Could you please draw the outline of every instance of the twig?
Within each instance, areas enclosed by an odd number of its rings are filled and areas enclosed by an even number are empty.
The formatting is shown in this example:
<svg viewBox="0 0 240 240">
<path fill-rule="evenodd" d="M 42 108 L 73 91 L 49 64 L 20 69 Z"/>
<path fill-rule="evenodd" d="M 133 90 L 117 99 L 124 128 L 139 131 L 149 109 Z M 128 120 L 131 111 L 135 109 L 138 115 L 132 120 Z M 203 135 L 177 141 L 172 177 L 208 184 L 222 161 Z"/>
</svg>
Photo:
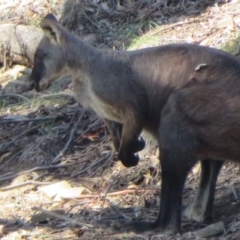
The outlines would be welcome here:
<svg viewBox="0 0 240 240">
<path fill-rule="evenodd" d="M 23 183 L 22 183 L 12 186 L 11 186 L 0 188 L 0 191 L 7 191 L 18 188 L 28 185 L 46 185 L 50 184 L 50 182 L 46 182 L 32 181 L 27 181 Z"/>
<path fill-rule="evenodd" d="M 74 94 L 70 92 L 69 93 L 67 92 L 62 92 L 47 94 L 41 94 L 40 96 L 40 94 L 28 92 L 29 93 L 23 93 L 22 95 L 18 94 L 8 94 L 0 95 L 0 97 L 6 97 L 10 96 L 22 98 L 24 100 L 28 100 L 28 101 L 31 99 L 28 99 L 34 97 L 35 101 L 37 99 L 45 98 L 48 98 L 60 96 L 64 96 L 69 97 L 75 100 L 76 100 L 76 98 Z"/>
<path fill-rule="evenodd" d="M 10 172 L 9 172 L 4 174 L 3 173 L 2 177 L 5 177 L 10 175 L 14 173 Z"/>
<path fill-rule="evenodd" d="M 47 215 L 51 216 L 55 218 L 63 220 L 68 222 L 75 226 L 80 226 L 80 227 L 84 226 L 89 228 L 93 227 L 92 225 L 78 222 L 78 221 L 67 217 L 53 212 L 48 211 L 40 207 L 34 207 L 31 209 L 38 211 L 40 211 L 46 214 Z"/>
<path fill-rule="evenodd" d="M 2 225 L 6 225 L 14 223 L 12 221 L 0 218 L 0 224 Z"/>
<path fill-rule="evenodd" d="M 65 92 L 58 92 L 60 93 L 45 94 L 43 94 L 37 97 L 36 99 L 41 98 L 49 98 L 53 97 L 62 96 L 70 97 L 76 100 L 76 98 L 74 94 Z"/>
<path fill-rule="evenodd" d="M 84 16 L 97 28 L 101 33 L 102 35 L 103 33 L 103 32 L 101 28 L 102 27 L 99 27 L 99 24 L 98 24 L 91 20 L 91 17 L 90 19 L 86 13 L 84 13 Z M 100 25 L 101 26 L 101 23 Z"/>
<path fill-rule="evenodd" d="M 108 187 L 106 191 L 105 192 L 103 199 L 103 202 L 101 208 L 101 212 L 100 210 L 99 219 L 98 217 L 99 221 L 101 218 L 104 205 L 105 204 L 107 195 L 114 183 L 115 185 L 116 181 L 117 181 L 124 170 L 123 170 L 119 172 L 115 178 Z M 112 153 L 111 158 L 113 155 Z"/>
<path fill-rule="evenodd" d="M 109 157 L 106 161 L 101 167 L 102 168 L 97 168 L 97 170 L 92 172 L 89 177 L 91 177 L 95 175 L 98 171 L 104 168 L 104 166 L 108 164 L 108 163 L 112 158 L 114 154 L 113 152 L 112 152 Z"/>
<path fill-rule="evenodd" d="M 70 144 L 77 129 L 78 125 L 82 119 L 85 113 L 85 109 L 83 109 L 81 114 L 74 126 L 71 131 L 70 134 L 69 138 L 65 146 L 64 147 L 59 153 L 52 161 L 52 164 L 56 162 L 57 162 L 58 159 L 63 156 L 63 155 L 66 151 Z"/>
<path fill-rule="evenodd" d="M 97 118 L 98 119 L 94 122 L 88 125 L 88 128 L 81 134 L 83 135 L 93 128 L 97 126 L 99 125 L 97 124 L 102 124 L 103 123 L 102 120 L 103 119 Z"/>
<path fill-rule="evenodd" d="M 52 165 L 48 166 L 41 166 L 35 167 L 31 169 L 24 171 L 8 176 L 7 176 L 0 178 L 0 182 L 3 181 L 11 179 L 19 176 L 25 174 L 30 173 L 34 171 L 45 170 L 59 168 L 75 165 L 77 164 L 75 163 L 69 163 L 65 164 Z"/>
<path fill-rule="evenodd" d="M 152 36 L 161 32 L 163 32 L 171 29 L 178 26 L 191 23 L 202 21 L 199 19 L 200 17 L 198 19 L 194 19 L 186 22 L 179 22 L 175 23 L 170 26 L 167 27 L 163 29 L 160 29 L 151 33 L 151 31 L 148 35 L 147 33 L 147 36 Z"/>
<path fill-rule="evenodd" d="M 40 118 L 36 118 L 32 119 L 31 118 L 23 117 L 16 118 L 16 116 L 10 116 L 1 118 L 0 123 L 11 123 L 26 122 L 43 121 L 49 120 L 56 119 L 61 117 L 61 115 L 56 115 L 54 116 L 49 116 Z"/>
<path fill-rule="evenodd" d="M 19 98 L 25 101 L 29 101 L 29 98 L 23 96 L 19 94 L 3 94 L 5 95 L 0 95 L 0 97 L 4 98 L 5 97 L 12 97 Z"/>
<path fill-rule="evenodd" d="M 15 159 L 15 157 L 19 155 L 20 152 L 21 154 L 22 147 L 17 147 L 19 148 L 15 148 L 10 154 L 9 156 L 8 154 L 8 160 L 4 161 L 4 163 L 3 163 L 1 167 L 0 165 L 0 171 L 2 170 Z M 4 151 L 6 148 L 2 151 L 0 151 L 0 155 L 5 153 L 4 152 Z"/>
<path fill-rule="evenodd" d="M 212 35 L 216 35 L 218 33 L 222 31 L 222 29 L 218 29 L 220 30 L 216 29 L 212 30 L 211 28 L 211 30 L 204 34 L 200 39 L 193 42 L 195 44 L 199 44 L 206 39 Z"/>
<path fill-rule="evenodd" d="M 39 128 L 40 125 L 38 125 L 33 127 L 29 129 L 28 129 L 25 131 L 19 134 L 19 135 L 12 139 L 12 141 L 11 141 L 4 146 L 0 151 L 0 155 L 7 149 L 8 149 L 10 145 L 14 143 L 19 139 L 32 131 L 38 128 Z"/>
<path fill-rule="evenodd" d="M 90 195 L 92 194 L 85 195 L 81 195 L 77 197 L 77 199 L 88 198 L 102 198 L 106 197 L 111 196 L 115 196 L 129 194 L 135 194 L 149 192 L 154 194 L 158 193 L 158 190 L 154 189 L 127 189 L 125 190 L 109 193 L 108 192 L 106 196 L 105 197 L 105 193 L 103 194 L 96 195 L 98 194 Z"/>
<path fill-rule="evenodd" d="M 99 117 L 96 121 L 88 125 L 87 129 L 81 133 L 81 135 L 77 138 L 79 139 L 85 135 L 85 134 L 93 128 L 99 125 L 100 124 L 102 124 L 102 121 Z M 81 127 L 84 128 L 86 124 L 85 124 Z"/>
<path fill-rule="evenodd" d="M 26 228 L 28 228 L 28 230 L 32 230 L 34 227 L 29 225 L 23 221 L 18 218 L 14 216 L 10 216 L 16 221 L 17 225 L 24 226 Z"/>
<path fill-rule="evenodd" d="M 106 157 L 102 158 L 98 161 L 92 163 L 94 164 L 92 164 L 81 171 L 72 175 L 71 174 L 71 178 L 73 178 L 77 177 L 81 174 L 85 172 L 87 170 L 93 167 L 103 161 L 107 159 L 105 158 Z"/>
<path fill-rule="evenodd" d="M 15 25 L 14 29 L 16 38 L 18 42 L 21 49 L 21 55 L 25 57 L 21 58 L 23 59 L 24 63 L 25 66 L 29 66 L 29 62 L 31 62 L 31 60 L 28 56 L 27 51 L 27 45 L 26 47 L 24 43 L 23 45 L 23 42 L 21 36 L 19 36 L 19 34 L 17 32 L 17 26 L 19 25 Z"/>
<path fill-rule="evenodd" d="M 117 207 L 113 204 L 110 202 L 109 203 L 110 207 L 118 214 L 125 219 L 129 219 L 125 214 L 121 213 Z"/>
</svg>

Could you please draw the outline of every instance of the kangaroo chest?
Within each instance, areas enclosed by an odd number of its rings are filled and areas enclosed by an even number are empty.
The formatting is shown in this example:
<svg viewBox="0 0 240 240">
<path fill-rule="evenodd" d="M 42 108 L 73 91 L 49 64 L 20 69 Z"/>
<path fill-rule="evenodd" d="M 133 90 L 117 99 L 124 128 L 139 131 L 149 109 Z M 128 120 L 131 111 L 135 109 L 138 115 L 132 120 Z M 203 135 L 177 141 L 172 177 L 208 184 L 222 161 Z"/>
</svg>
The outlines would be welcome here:
<svg viewBox="0 0 240 240">
<path fill-rule="evenodd" d="M 90 81 L 88 80 L 86 76 L 82 77 L 81 76 L 81 80 L 77 78 L 73 80 L 73 88 L 77 99 L 84 108 L 90 108 L 94 110 L 100 117 L 110 120 L 122 123 L 122 116 L 121 111 L 120 111 L 112 105 L 108 104 L 95 94 L 93 90 L 92 89 Z"/>
</svg>

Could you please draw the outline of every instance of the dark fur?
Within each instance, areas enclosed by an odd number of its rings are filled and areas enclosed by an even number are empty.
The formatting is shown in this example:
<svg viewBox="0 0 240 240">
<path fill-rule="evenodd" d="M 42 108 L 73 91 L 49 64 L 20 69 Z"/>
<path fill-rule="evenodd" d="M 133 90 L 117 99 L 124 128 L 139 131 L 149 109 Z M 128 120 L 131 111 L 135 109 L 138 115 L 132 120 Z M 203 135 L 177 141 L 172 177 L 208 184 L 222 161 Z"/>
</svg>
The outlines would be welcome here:
<svg viewBox="0 0 240 240">
<path fill-rule="evenodd" d="M 202 172 L 200 186 L 195 202 L 186 213 L 189 217 L 200 221 L 211 220 L 215 186 L 223 161 L 210 160 L 212 159 L 233 160 L 240 161 L 240 155 L 239 145 L 240 141 L 240 94 L 239 89 L 240 79 L 240 61 L 230 54 L 211 48 L 187 44 L 169 45 L 128 52 L 109 51 L 96 49 L 83 42 L 77 37 L 69 33 L 49 16 L 42 21 L 41 26 L 47 35 L 40 44 L 36 52 L 32 77 L 36 90 L 42 90 L 48 87 L 52 81 L 65 74 L 71 74 L 74 82 L 74 90 L 78 99 L 83 106 L 93 108 L 104 120 L 110 131 L 115 147 L 119 152 L 119 158 L 125 166 L 132 166 L 137 164 L 139 159 L 134 153 L 144 148 L 144 141 L 138 138 L 142 130 L 148 131 L 159 142 L 162 173 L 162 187 L 160 211 L 157 219 L 154 223 L 142 222 L 135 222 L 125 225 L 126 228 L 136 231 L 144 231 L 154 229 L 158 229 L 166 233 L 177 233 L 180 229 L 181 217 L 182 191 L 187 174 L 199 157 L 202 161 Z"/>
</svg>

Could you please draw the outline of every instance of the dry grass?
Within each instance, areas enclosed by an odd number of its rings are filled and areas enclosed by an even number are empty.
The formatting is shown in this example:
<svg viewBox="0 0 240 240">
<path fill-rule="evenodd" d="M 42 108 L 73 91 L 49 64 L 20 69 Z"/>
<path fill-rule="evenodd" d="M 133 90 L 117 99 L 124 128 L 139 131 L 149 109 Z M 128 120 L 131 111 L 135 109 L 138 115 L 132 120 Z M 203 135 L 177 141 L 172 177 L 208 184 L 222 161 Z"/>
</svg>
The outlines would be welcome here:
<svg viewBox="0 0 240 240">
<path fill-rule="evenodd" d="M 46 14 L 51 12 L 55 14 L 59 17 L 60 15 L 60 10 L 62 6 L 63 2 L 62 0 L 52 0 L 50 5 L 48 0 L 38 0 L 34 1 L 28 0 L 10 0 L 12 1 L 4 0 L 0 0 L 0 23 L 10 23 L 32 25 L 38 26 L 38 25 L 40 21 Z"/>
</svg>

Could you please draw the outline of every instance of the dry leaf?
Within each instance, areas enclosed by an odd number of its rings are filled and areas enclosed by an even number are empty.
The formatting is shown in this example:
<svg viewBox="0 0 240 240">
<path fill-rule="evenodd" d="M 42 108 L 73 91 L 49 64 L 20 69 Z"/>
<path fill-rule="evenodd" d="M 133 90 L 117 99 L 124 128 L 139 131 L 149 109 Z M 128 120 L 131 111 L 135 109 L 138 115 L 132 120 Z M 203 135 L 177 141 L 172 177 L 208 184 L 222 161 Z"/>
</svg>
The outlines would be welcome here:
<svg viewBox="0 0 240 240">
<path fill-rule="evenodd" d="M 39 191 L 43 192 L 49 196 L 50 197 L 52 197 L 59 193 L 60 191 L 64 189 L 68 189 L 72 187 L 71 186 L 69 182 L 65 181 L 60 181 L 62 182 L 59 182 L 49 185 L 39 188 Z"/>
<path fill-rule="evenodd" d="M 228 18 L 223 19 L 217 23 L 217 26 L 220 28 L 234 29 L 234 22 L 232 17 L 228 17 Z"/>
<path fill-rule="evenodd" d="M 138 189 L 138 186 L 134 184 L 132 184 L 128 186 L 127 189 Z"/>
<path fill-rule="evenodd" d="M 82 195 L 83 191 L 87 189 L 84 187 L 74 187 L 76 188 L 63 189 L 60 191 L 58 193 L 56 197 L 56 198 L 60 197 L 62 199 L 72 199 L 77 198 Z"/>
</svg>

